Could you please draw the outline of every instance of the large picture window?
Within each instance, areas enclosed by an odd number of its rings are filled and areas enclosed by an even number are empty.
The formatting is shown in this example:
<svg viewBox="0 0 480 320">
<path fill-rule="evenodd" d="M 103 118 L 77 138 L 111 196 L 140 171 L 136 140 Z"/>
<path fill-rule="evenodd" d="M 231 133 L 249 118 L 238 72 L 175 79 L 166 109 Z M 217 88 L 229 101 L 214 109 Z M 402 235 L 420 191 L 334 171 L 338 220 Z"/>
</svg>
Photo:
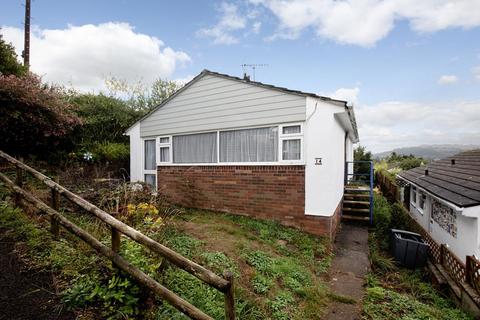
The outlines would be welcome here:
<svg viewBox="0 0 480 320">
<path fill-rule="evenodd" d="M 160 136 L 156 138 L 157 145 L 154 140 L 145 140 L 145 167 L 146 173 L 154 173 L 156 165 L 177 164 L 244 163 L 274 163 L 279 162 L 300 164 L 303 159 L 303 123 L 298 123 L 284 125 L 230 130 L 217 130 L 213 132 L 169 136 Z"/>
<path fill-rule="evenodd" d="M 220 154 L 220 162 L 272 162 L 277 161 L 278 155 L 278 127 L 268 127 L 266 128 L 244 129 L 240 130 L 224 131 L 220 132 L 220 146 L 219 150 Z"/>
<path fill-rule="evenodd" d="M 173 163 L 213 163 L 217 162 L 217 132 L 213 132 L 211 133 L 206 133 L 186 135 L 177 136 L 173 136 Z"/>
</svg>

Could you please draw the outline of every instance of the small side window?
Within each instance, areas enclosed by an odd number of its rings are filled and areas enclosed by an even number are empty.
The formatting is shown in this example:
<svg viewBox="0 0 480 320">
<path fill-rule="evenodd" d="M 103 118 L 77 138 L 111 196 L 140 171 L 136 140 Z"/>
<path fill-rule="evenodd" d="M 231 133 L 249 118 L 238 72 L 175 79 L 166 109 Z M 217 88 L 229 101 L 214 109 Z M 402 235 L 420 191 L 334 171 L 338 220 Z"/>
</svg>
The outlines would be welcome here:
<svg viewBox="0 0 480 320">
<path fill-rule="evenodd" d="M 293 134 L 297 134 L 301 133 L 301 126 L 299 125 L 295 125 L 291 126 L 283 126 L 282 129 L 282 134 L 284 135 Z"/>
<path fill-rule="evenodd" d="M 425 209 L 426 195 L 424 192 L 419 192 L 419 205 L 420 209 L 424 210 Z"/>
<path fill-rule="evenodd" d="M 417 203 L 417 191 L 416 187 L 412 187 L 412 194 L 411 201 L 414 205 L 415 204 Z"/>
</svg>

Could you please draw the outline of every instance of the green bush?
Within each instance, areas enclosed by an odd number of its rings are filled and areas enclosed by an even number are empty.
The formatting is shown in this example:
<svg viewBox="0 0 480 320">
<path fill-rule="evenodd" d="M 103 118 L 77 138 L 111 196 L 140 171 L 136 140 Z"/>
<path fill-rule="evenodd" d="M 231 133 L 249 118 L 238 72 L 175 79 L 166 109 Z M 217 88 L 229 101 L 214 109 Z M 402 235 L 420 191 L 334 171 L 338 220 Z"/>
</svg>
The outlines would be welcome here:
<svg viewBox="0 0 480 320">
<path fill-rule="evenodd" d="M 125 132 L 142 114 L 128 106 L 128 104 L 119 99 L 101 94 L 97 95 L 91 94 L 75 94 L 70 99 L 72 104 L 76 107 L 75 112 L 83 121 L 83 126 L 74 131 L 70 138 L 77 147 L 90 147 L 100 142 L 106 142 L 127 143 L 129 138 L 124 135 Z"/>
<path fill-rule="evenodd" d="M 386 198 L 380 195 L 375 194 L 374 198 L 373 219 L 377 234 L 380 236 L 388 236 L 391 225 L 392 214 L 390 205 Z"/>
<path fill-rule="evenodd" d="M 125 143 L 104 142 L 102 143 L 97 143 L 93 145 L 92 151 L 94 158 L 99 161 L 119 162 L 124 161 L 128 161 L 130 154 L 129 145 Z"/>
<path fill-rule="evenodd" d="M 408 223 L 406 210 L 404 209 L 403 205 L 397 202 L 391 206 L 391 225 L 393 228 L 400 229 L 408 229 Z"/>
</svg>

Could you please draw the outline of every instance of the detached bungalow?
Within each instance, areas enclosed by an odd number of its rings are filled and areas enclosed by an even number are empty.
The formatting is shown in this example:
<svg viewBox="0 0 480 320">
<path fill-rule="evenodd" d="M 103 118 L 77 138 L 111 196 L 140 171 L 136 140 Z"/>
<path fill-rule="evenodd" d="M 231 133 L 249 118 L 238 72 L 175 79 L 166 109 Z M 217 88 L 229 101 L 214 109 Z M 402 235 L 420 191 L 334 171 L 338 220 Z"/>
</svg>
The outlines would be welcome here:
<svg viewBox="0 0 480 320">
<path fill-rule="evenodd" d="M 421 167 L 402 172 L 398 176 L 403 182 L 403 192 L 404 202 L 409 204 L 410 213 L 438 244 L 446 244 L 453 253 L 465 263 L 466 255 L 473 255 L 480 258 L 480 149 L 460 153 L 451 157 L 430 163 L 425 167 Z"/>
<path fill-rule="evenodd" d="M 148 182 L 172 202 L 188 207 L 207 209 L 276 220 L 283 224 L 297 227 L 318 235 L 333 235 L 340 217 L 342 205 L 346 161 L 353 161 L 353 144 L 359 141 L 353 109 L 346 102 L 304 92 L 287 89 L 252 81 L 247 76 L 240 78 L 205 70 L 197 76 L 128 130 L 131 152 L 131 180 Z"/>
</svg>

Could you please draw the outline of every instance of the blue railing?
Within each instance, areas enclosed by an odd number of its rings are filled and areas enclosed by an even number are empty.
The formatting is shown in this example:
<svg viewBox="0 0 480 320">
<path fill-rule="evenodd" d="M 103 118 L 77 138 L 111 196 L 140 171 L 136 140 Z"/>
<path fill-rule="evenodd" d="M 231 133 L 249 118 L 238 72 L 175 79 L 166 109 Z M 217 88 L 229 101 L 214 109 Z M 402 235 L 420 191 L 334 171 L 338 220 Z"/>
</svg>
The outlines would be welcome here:
<svg viewBox="0 0 480 320">
<path fill-rule="evenodd" d="M 361 183 L 369 186 L 369 203 L 370 203 L 369 207 L 370 223 L 373 224 L 373 198 L 374 176 L 374 168 L 373 161 L 369 161 L 363 160 L 365 161 L 346 161 L 345 168 L 345 176 L 344 180 L 345 182 L 345 186 L 352 182 L 357 183 Z M 362 163 L 368 163 L 369 165 L 368 173 L 361 173 L 355 172 L 355 164 L 360 164 Z M 364 177 L 367 179 L 355 179 L 355 177 Z M 349 164 L 352 164 L 352 172 L 350 172 L 350 168 Z"/>
</svg>

